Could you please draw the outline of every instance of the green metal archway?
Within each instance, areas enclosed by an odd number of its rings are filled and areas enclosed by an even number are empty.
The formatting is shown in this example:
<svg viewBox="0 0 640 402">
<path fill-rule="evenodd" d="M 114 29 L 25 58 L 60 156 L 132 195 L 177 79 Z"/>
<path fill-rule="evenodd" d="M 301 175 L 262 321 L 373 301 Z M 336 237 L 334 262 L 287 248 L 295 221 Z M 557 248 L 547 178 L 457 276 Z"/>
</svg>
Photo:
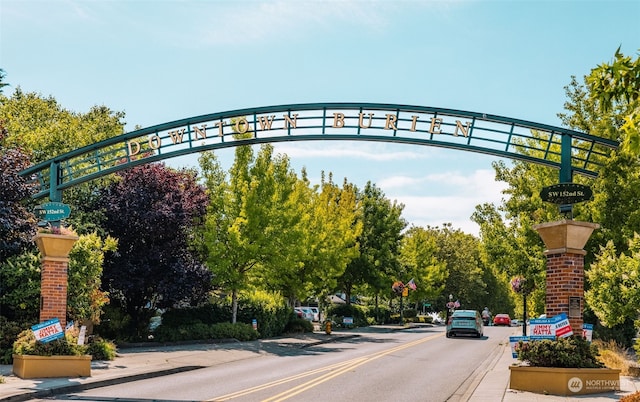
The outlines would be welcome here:
<svg viewBox="0 0 640 402">
<path fill-rule="evenodd" d="M 619 146 L 618 142 L 563 128 L 493 115 L 433 107 L 372 103 L 314 103 L 284 105 L 242 109 L 191 117 L 138 130 L 72 151 L 26 169 L 20 175 L 31 178 L 38 184 L 33 199 L 48 197 L 51 201 L 62 202 L 62 190 L 137 165 L 188 154 L 235 146 L 288 141 L 334 140 L 378 141 L 440 147 L 475 152 L 545 165 L 560 170 L 560 183 L 572 182 L 574 173 L 594 178 L 607 155 Z M 250 138 L 238 139 L 237 133 L 249 133 Z"/>
</svg>

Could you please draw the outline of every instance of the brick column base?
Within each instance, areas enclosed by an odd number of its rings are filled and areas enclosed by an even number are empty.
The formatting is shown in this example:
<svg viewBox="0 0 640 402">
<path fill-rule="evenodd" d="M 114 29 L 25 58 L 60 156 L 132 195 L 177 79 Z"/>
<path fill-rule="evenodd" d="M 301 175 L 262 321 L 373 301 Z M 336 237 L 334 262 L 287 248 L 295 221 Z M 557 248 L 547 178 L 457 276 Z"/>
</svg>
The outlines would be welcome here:
<svg viewBox="0 0 640 402">
<path fill-rule="evenodd" d="M 547 258 L 546 271 L 546 300 L 545 311 L 548 318 L 563 313 L 567 314 L 574 335 L 582 335 L 584 300 L 584 256 L 586 252 L 583 248 L 594 229 L 599 228 L 598 224 L 568 220 L 557 221 L 533 226 L 539 233 L 547 248 L 544 253 Z"/>
<path fill-rule="evenodd" d="M 582 314 L 584 306 L 584 254 L 577 254 L 566 253 L 564 254 L 551 254 L 547 255 L 546 283 L 546 311 L 547 317 L 551 317 L 563 313 L 567 314 L 574 334 L 582 334 L 583 320 Z"/>
<path fill-rule="evenodd" d="M 40 322 L 55 318 L 59 319 L 63 329 L 66 325 L 67 301 L 68 271 L 68 259 L 58 258 L 53 259 L 45 257 L 42 258 L 41 283 L 40 318 Z"/>
</svg>

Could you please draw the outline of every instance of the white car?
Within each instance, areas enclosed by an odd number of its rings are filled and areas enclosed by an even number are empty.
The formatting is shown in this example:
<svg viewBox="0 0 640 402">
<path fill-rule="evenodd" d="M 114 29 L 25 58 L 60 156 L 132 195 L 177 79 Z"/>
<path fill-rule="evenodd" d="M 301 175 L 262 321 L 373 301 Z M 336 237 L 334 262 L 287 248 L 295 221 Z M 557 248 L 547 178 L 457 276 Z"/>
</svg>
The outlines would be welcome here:
<svg viewBox="0 0 640 402">
<path fill-rule="evenodd" d="M 300 317 L 310 321 L 314 321 L 314 314 L 310 307 L 294 307 L 294 310 Z"/>
<path fill-rule="evenodd" d="M 318 307 L 309 307 L 313 314 L 313 321 L 319 321 L 319 311 Z"/>
</svg>

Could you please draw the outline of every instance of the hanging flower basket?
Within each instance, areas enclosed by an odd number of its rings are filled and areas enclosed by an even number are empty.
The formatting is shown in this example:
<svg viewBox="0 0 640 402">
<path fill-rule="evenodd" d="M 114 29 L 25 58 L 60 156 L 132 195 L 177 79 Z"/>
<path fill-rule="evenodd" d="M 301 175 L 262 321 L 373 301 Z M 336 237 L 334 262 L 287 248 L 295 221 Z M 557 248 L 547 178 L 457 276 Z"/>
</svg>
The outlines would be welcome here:
<svg viewBox="0 0 640 402">
<path fill-rule="evenodd" d="M 513 292 L 526 295 L 530 293 L 534 290 L 535 286 L 533 281 L 528 280 L 521 276 L 516 276 L 511 279 L 510 284 Z"/>
<path fill-rule="evenodd" d="M 65 258 L 69 256 L 69 253 L 75 243 L 80 238 L 76 235 L 43 233 L 37 233 L 34 239 L 38 248 L 43 256 L 46 257 Z"/>
</svg>

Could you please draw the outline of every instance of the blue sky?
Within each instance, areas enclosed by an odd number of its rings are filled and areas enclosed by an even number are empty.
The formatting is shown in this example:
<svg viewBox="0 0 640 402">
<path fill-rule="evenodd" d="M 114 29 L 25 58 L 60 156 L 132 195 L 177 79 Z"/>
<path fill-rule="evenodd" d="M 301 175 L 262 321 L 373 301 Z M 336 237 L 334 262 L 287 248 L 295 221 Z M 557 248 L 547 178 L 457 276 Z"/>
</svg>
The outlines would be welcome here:
<svg viewBox="0 0 640 402">
<path fill-rule="evenodd" d="M 0 63 L 10 87 L 3 92 L 9 96 L 16 87 L 54 97 L 65 109 L 85 113 L 95 104 L 126 112 L 127 131 L 193 116 L 243 108 L 297 103 L 366 102 L 431 106 L 499 115 L 553 125 L 561 125 L 557 116 L 566 100 L 564 89 L 574 75 L 580 80 L 600 63 L 610 61 L 619 45 L 624 53 L 635 56 L 640 48 L 640 1 L 376 1 L 354 0 L 314 1 L 275 0 L 253 1 L 60 1 L 0 0 Z M 500 201 L 503 184 L 495 182 L 491 162 L 497 158 L 473 153 L 417 146 L 341 141 L 276 144 L 276 151 L 288 155 L 296 172 L 305 166 L 312 180 L 318 180 L 322 170 L 332 173 L 339 184 L 344 177 L 361 187 L 369 180 L 377 184 L 389 198 L 405 204 L 404 218 L 418 226 L 440 226 L 446 222 L 469 233 L 477 233 L 477 227 L 468 219 L 477 204 Z M 196 155 L 168 161 L 172 166 L 196 166 Z M 216 151 L 227 168 L 232 163 L 233 149 Z"/>
</svg>

